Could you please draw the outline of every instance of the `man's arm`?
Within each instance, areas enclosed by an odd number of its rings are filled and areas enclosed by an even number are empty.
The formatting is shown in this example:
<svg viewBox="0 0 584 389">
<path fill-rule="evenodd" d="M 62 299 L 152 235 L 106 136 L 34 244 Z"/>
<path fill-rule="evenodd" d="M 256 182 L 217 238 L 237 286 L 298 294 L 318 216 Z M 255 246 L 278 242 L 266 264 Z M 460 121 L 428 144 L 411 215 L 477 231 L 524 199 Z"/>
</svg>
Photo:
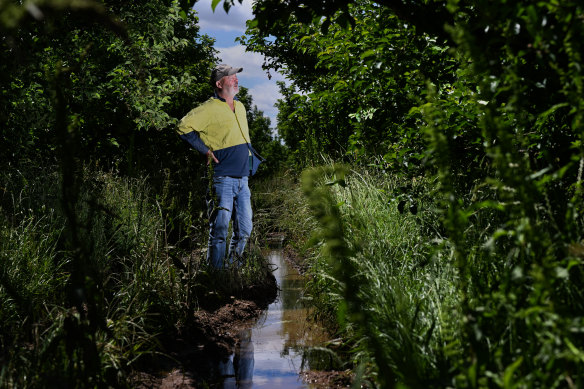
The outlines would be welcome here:
<svg viewBox="0 0 584 389">
<path fill-rule="evenodd" d="M 180 136 L 183 140 L 187 141 L 190 145 L 202 154 L 204 154 L 207 156 L 208 160 L 212 159 L 215 163 L 219 162 L 213 153 L 204 143 L 199 136 L 197 132 L 193 131 L 186 134 L 181 134 Z"/>
<path fill-rule="evenodd" d="M 203 142 L 196 131 L 191 131 L 191 132 L 184 134 L 180 135 L 181 139 L 185 140 L 186 141 L 194 148 L 202 154 L 207 154 L 210 150 Z"/>
</svg>

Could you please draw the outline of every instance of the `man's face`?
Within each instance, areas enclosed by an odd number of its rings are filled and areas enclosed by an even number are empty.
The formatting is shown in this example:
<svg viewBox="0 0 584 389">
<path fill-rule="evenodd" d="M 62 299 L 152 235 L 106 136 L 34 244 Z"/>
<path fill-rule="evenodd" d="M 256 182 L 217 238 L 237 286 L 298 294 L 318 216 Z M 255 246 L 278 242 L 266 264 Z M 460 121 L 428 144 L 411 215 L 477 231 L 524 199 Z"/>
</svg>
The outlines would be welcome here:
<svg viewBox="0 0 584 389">
<path fill-rule="evenodd" d="M 237 75 L 233 73 L 233 75 L 223 77 L 220 81 L 221 85 L 221 90 L 222 94 L 228 95 L 232 97 L 236 95 L 239 92 Z"/>
</svg>

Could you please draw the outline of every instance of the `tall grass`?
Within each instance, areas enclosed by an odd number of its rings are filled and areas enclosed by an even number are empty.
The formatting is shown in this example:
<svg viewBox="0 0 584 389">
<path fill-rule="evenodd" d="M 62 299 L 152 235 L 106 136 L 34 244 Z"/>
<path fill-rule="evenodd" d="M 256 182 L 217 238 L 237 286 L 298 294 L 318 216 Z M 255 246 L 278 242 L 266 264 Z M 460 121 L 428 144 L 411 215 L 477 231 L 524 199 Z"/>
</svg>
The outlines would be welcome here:
<svg viewBox="0 0 584 389">
<path fill-rule="evenodd" d="M 203 212 L 193 202 L 179 209 L 171 205 L 180 201 L 168 193 L 155 194 L 145 178 L 120 177 L 115 171 L 106 172 L 87 168 L 79 172 L 79 190 L 73 207 L 76 218 L 74 227 L 63 212 L 61 180 L 56 170 L 27 167 L 7 169 L 0 176 L 0 360 L 0 387 L 31 388 L 52 386 L 81 387 L 130 387 L 127 374 L 140 365 L 143 355 L 157 352 L 159 335 L 173 333 L 181 326 L 188 326 L 195 310 L 212 296 L 216 305 L 245 290 L 245 286 L 266 283 L 269 269 L 259 251 L 250 249 L 245 266 L 227 273 L 217 274 L 207 267 L 202 250 L 183 250 L 168 237 L 170 229 L 192 232 L 179 240 L 205 241 L 205 236 L 196 233 L 206 221 L 195 219 Z M 80 246 L 71 246 L 65 231 L 74 228 Z"/>
<path fill-rule="evenodd" d="M 448 249 L 441 243 L 436 214 L 432 208 L 431 193 L 435 184 L 423 178 L 406 183 L 388 174 L 368 171 L 352 171 L 332 166 L 309 170 L 303 174 L 303 185 L 314 213 L 320 222 L 319 236 L 324 245 L 322 254 L 313 258 L 317 265 L 312 267 L 312 290 L 331 303 L 340 318 L 346 336 L 352 337 L 355 347 L 352 352 L 356 361 L 373 368 L 369 374 L 384 387 L 390 387 L 399 381 L 411 387 L 424 387 L 447 378 L 448 374 L 444 367 L 447 353 L 458 352 L 445 350 L 444 344 L 456 337 L 460 328 L 452 324 L 462 319 L 458 308 L 459 300 L 456 288 L 457 272 Z M 403 199 L 398 195 L 405 184 L 411 192 L 427 193 L 418 200 L 409 199 L 409 211 L 404 211 Z M 327 287 L 319 287 L 320 282 Z"/>
<path fill-rule="evenodd" d="M 252 197 L 254 213 L 254 229 L 262 236 L 267 236 L 271 233 L 285 233 L 287 242 L 297 250 L 302 251 L 309 248 L 304 244 L 307 231 L 311 231 L 317 228 L 317 222 L 312 216 L 311 211 L 303 195 L 297 174 L 289 171 L 284 171 L 279 174 L 267 178 L 252 181 Z"/>
<path fill-rule="evenodd" d="M 423 178 L 407 180 L 373 169 L 352 170 L 329 163 L 325 166 L 307 170 L 300 181 L 291 174 L 285 174 L 263 183 L 255 191 L 259 209 L 267 214 L 268 225 L 287 234 L 287 242 L 304 257 L 309 278 L 306 299 L 314 308 L 316 318 L 326 323 L 331 331 L 337 331 L 346 341 L 343 352 L 371 384 L 389 388 L 400 382 L 410 387 L 440 386 L 449 379 L 448 359 L 462 358 L 460 343 L 462 314 L 459 308 L 458 273 L 453 257 L 453 251 L 442 234 L 439 215 L 435 207 L 436 181 Z"/>
<path fill-rule="evenodd" d="M 38 175 L 34 168 L 29 167 L 26 173 L 6 172 L 1 179 L 3 188 L 0 236 L 0 275 L 0 313 L 3 366 L 2 371 L 2 385 L 10 387 L 41 387 L 50 383 L 65 382 L 72 386 L 124 385 L 124 373 L 142 352 L 150 350 L 156 333 L 176 320 L 184 293 L 177 275 L 164 254 L 163 221 L 150 196 L 144 180 L 122 179 L 111 173 L 85 171 L 76 209 L 78 217 L 78 234 L 85 245 L 80 249 L 86 251 L 86 288 L 75 287 L 73 297 L 70 292 L 73 253 L 68 250 L 63 234 L 67 221 L 60 209 L 60 181 L 57 173 L 51 172 Z M 80 307 L 75 305 L 76 298 L 86 302 Z"/>
<path fill-rule="evenodd" d="M 580 387 L 583 366 L 582 351 L 581 281 L 582 243 L 567 245 L 567 255 L 558 250 L 551 236 L 542 233 L 544 223 L 529 224 L 522 218 L 510 219 L 521 227 L 515 236 L 499 226 L 503 215 L 491 206 L 480 203 L 462 210 L 465 201 L 476 202 L 475 198 L 448 196 L 435 178 L 417 177 L 407 179 L 372 168 L 350 168 L 332 164 L 306 170 L 301 179 L 305 198 L 298 198 L 298 188 L 277 187 L 278 202 L 274 203 L 283 229 L 301 219 L 305 230 L 293 230 L 299 246 L 304 246 L 309 276 L 308 291 L 321 320 L 326 321 L 345 339 L 345 346 L 340 348 L 350 359 L 360 378 L 374 386 L 403 388 Z M 546 220 L 547 208 L 538 208 L 540 222 Z M 517 263 L 523 250 L 530 253 L 530 259 Z M 298 185 L 292 179 L 284 185 Z M 536 242 L 530 234 L 541 236 Z"/>
</svg>

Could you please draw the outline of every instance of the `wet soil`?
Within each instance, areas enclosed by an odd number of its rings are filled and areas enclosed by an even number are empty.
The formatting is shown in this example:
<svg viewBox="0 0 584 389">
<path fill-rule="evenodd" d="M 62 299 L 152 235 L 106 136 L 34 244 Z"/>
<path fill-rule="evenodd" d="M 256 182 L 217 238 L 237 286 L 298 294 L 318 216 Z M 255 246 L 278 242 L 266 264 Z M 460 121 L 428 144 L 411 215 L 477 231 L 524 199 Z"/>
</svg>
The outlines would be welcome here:
<svg viewBox="0 0 584 389">
<path fill-rule="evenodd" d="M 216 307 L 202 308 L 195 313 L 192 322 L 187 325 L 178 327 L 175 333 L 159 337 L 159 343 L 161 347 L 160 354 L 142 365 L 151 366 L 147 369 L 143 368 L 132 373 L 132 387 L 140 389 L 152 388 L 178 388 L 185 389 L 203 387 L 215 387 L 214 382 L 218 384 L 217 362 L 232 354 L 237 342 L 239 332 L 252 326 L 254 322 L 258 317 L 277 296 L 278 290 L 276 280 L 272 277 L 262 285 L 250 287 L 240 298 L 232 298 L 232 302 Z"/>
<path fill-rule="evenodd" d="M 290 245 L 283 246 L 283 253 L 284 259 L 302 275 L 305 275 L 308 269 L 308 265 L 305 259 L 296 252 Z"/>
<path fill-rule="evenodd" d="M 350 370 L 342 371 L 321 371 L 309 370 L 301 373 L 304 382 L 311 386 L 319 388 L 328 388 L 332 389 L 349 388 L 351 387 L 353 380 L 353 374 Z"/>
<path fill-rule="evenodd" d="M 182 326 L 174 333 L 160 338 L 161 356 L 145 364 L 156 368 L 134 372 L 132 379 L 132 387 L 140 389 L 180 388 L 185 389 L 205 387 L 214 388 L 222 387 L 217 362 L 231 355 L 237 345 L 239 333 L 243 330 L 252 327 L 259 316 L 278 296 L 278 287 L 274 276 L 262 285 L 250 287 L 243 295 L 222 306 L 202 308 L 194 314 L 193 322 L 186 326 Z M 346 388 L 351 386 L 353 375 L 350 370 L 336 371 L 317 371 L 311 370 L 301 373 L 302 380 L 311 388 Z M 307 269 L 305 261 L 289 246 L 285 246 L 283 250 L 285 260 L 298 270 L 300 274 L 305 274 Z"/>
</svg>

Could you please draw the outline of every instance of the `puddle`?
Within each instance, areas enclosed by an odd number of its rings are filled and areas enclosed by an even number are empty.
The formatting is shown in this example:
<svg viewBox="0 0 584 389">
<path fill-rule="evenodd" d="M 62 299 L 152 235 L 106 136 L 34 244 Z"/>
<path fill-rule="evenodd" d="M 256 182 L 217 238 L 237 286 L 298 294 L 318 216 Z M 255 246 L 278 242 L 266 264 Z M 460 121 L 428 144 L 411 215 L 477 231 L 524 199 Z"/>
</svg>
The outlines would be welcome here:
<svg viewBox="0 0 584 389">
<path fill-rule="evenodd" d="M 316 347 L 328 339 L 323 330 L 308 322 L 307 317 L 308 313 L 301 300 L 305 280 L 283 258 L 281 250 L 273 250 L 268 257 L 276 268 L 274 272 L 280 291 L 277 299 L 262 314 L 253 327 L 240 333 L 238 344 L 234 353 L 229 359 L 220 363 L 219 368 L 224 378 L 222 388 L 312 388 L 304 383 L 298 373 L 313 368 L 323 369 L 323 365 L 330 365 L 330 355 L 319 353 Z"/>
</svg>

